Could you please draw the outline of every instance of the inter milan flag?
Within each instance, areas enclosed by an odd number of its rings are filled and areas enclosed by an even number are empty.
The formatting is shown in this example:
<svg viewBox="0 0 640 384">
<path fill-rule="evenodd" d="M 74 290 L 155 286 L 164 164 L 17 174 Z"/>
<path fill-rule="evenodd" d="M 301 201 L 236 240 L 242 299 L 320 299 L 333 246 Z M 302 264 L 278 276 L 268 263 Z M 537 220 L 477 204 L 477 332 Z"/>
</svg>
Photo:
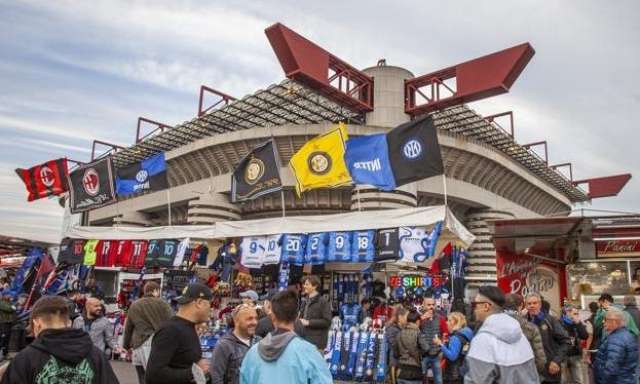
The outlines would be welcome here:
<svg viewBox="0 0 640 384">
<path fill-rule="evenodd" d="M 72 172 L 68 175 L 68 181 L 70 193 L 70 207 L 72 213 L 78 213 L 100 207 L 115 201 L 114 187 L 113 182 L 112 162 L 110 156 L 88 164 L 83 165 Z"/>
<path fill-rule="evenodd" d="M 327 133 L 316 137 L 310 140 L 306 143 L 294 154 L 290 160 L 290 166 L 296 179 L 296 192 L 299 197 L 303 191 L 319 188 L 332 188 L 348 184 L 352 182 L 344 159 L 345 149 L 345 142 L 348 138 L 348 134 L 346 125 L 340 123 L 338 127 Z"/>
<path fill-rule="evenodd" d="M 150 191 L 155 191 L 168 188 L 167 171 L 164 152 L 148 158 L 140 162 L 121 168 L 117 168 L 116 185 L 116 195 L 123 196 Z"/>
<path fill-rule="evenodd" d="M 392 169 L 395 179 L 396 187 L 412 182 L 444 173 L 444 169 L 437 137 L 437 130 L 430 116 L 426 116 L 403 124 L 395 128 L 387 134 L 388 150 Z"/>
<path fill-rule="evenodd" d="M 387 138 L 385 134 L 379 134 L 375 135 L 363 136 L 351 138 L 346 142 L 346 148 L 345 159 L 351 176 L 355 184 L 365 184 L 372 185 L 384 191 L 389 191 L 395 189 L 395 181 L 389 160 Z"/>
<path fill-rule="evenodd" d="M 67 175 L 68 177 L 67 158 L 55 159 L 28 169 L 17 168 L 15 171 L 25 184 L 28 192 L 28 202 L 53 195 L 60 195 L 68 190 Z"/>
<path fill-rule="evenodd" d="M 232 174 L 231 186 L 232 190 L 232 202 L 237 202 L 251 200 L 263 195 L 282 190 L 282 184 L 279 172 L 280 164 L 278 160 L 277 151 L 274 141 L 271 140 L 255 148 L 246 156 L 242 159 Z"/>
</svg>

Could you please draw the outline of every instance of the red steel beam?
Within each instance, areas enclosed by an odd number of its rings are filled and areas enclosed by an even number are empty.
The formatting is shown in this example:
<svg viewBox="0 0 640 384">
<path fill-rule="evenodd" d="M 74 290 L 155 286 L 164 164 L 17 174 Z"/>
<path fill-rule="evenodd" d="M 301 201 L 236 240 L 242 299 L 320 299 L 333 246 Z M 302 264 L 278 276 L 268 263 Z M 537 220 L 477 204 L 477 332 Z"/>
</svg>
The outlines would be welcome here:
<svg viewBox="0 0 640 384">
<path fill-rule="evenodd" d="M 94 140 L 92 144 L 91 161 L 95 160 L 96 158 L 95 154 L 96 146 L 99 145 L 110 147 L 110 149 L 106 152 L 100 155 L 99 157 L 101 157 L 109 153 L 114 152 L 125 149 L 124 147 L 118 145 L 103 141 L 99 140 Z"/>
<path fill-rule="evenodd" d="M 548 149 L 547 142 L 545 141 L 537 141 L 539 142 L 535 142 L 526 144 L 522 144 L 521 146 L 526 149 L 530 149 L 531 147 L 543 145 L 544 147 L 544 160 L 547 165 L 548 165 Z M 531 152 L 537 155 L 537 153 L 530 151 Z"/>
<path fill-rule="evenodd" d="M 508 133 L 509 133 L 512 138 L 514 137 L 514 119 L 513 112 L 511 111 L 506 111 L 508 112 L 504 112 L 487 116 L 483 118 L 490 123 L 493 123 L 504 131 Z M 500 124 L 496 121 L 495 120 L 500 117 L 505 117 L 503 116 L 508 116 L 509 118 L 509 130 L 504 129 L 501 124 Z"/>
<path fill-rule="evenodd" d="M 280 23 L 276 23 L 264 31 L 284 71 L 287 78 L 295 80 L 319 92 L 329 98 L 357 112 L 368 112 L 373 110 L 373 79 L 344 61 Z"/>
<path fill-rule="evenodd" d="M 568 162 L 570 163 L 563 163 L 552 165 L 549 166 L 550 169 L 555 170 L 562 167 L 568 167 L 569 171 L 570 179 L 573 183 L 573 176 L 572 167 L 572 163 Z"/>
<path fill-rule="evenodd" d="M 508 92 L 510 88 L 536 52 L 528 42 L 519 45 L 475 59 L 412 79 L 405 80 L 405 112 L 411 115 L 418 115 L 460 104 L 479 100 Z M 420 92 L 420 87 L 431 86 L 430 97 Z M 455 79 L 455 91 L 446 85 L 445 80 Z M 443 88 L 448 90 L 452 95 L 444 97 L 439 97 Z M 421 95 L 426 99 L 426 103 L 418 104 L 416 95 Z"/>
<path fill-rule="evenodd" d="M 162 132 L 166 129 L 172 128 L 171 126 L 149 119 L 143 117 L 139 117 L 137 122 L 136 139 L 136 143 L 142 141 L 154 133 L 159 130 Z M 155 128 L 143 136 L 141 136 L 142 123 L 146 123 L 155 126 Z"/>
<path fill-rule="evenodd" d="M 575 181 L 572 183 L 576 186 L 582 184 L 588 184 L 588 195 L 590 199 L 617 196 L 631 178 L 631 173 L 617 175 L 593 178 Z"/>
<path fill-rule="evenodd" d="M 199 98 L 198 115 L 199 117 L 203 115 L 210 110 L 222 104 L 227 105 L 232 101 L 236 100 L 235 98 L 212 88 L 208 87 L 202 84 L 200 88 Z M 221 99 L 215 103 L 205 108 L 204 107 L 204 98 L 205 92 L 216 95 L 221 97 Z"/>
</svg>

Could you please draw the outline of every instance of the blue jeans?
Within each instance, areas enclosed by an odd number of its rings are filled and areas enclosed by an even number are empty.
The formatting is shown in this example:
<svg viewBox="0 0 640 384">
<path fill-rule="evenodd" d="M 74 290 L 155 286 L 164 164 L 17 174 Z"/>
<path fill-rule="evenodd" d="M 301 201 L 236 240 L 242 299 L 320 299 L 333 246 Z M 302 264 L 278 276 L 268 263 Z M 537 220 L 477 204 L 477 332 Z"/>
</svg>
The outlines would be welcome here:
<svg viewBox="0 0 640 384">
<path fill-rule="evenodd" d="M 397 384 L 422 384 L 422 381 L 418 380 L 411 380 L 397 379 Z"/>
<path fill-rule="evenodd" d="M 435 384 L 442 384 L 442 375 L 440 363 L 440 358 L 437 354 L 437 356 L 431 357 L 427 356 L 422 359 L 422 372 L 426 375 L 430 367 L 432 369 L 433 377 Z"/>
</svg>

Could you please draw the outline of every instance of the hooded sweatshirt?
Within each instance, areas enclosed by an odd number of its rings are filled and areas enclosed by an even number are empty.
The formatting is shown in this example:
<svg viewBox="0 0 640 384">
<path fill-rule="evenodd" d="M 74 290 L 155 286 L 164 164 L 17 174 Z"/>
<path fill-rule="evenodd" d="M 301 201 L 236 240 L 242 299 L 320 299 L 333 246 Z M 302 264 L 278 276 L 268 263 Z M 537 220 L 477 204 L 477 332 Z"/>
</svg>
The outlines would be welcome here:
<svg viewBox="0 0 640 384">
<path fill-rule="evenodd" d="M 2 384 L 22 384 L 26 383 L 45 384 L 49 383 L 88 384 L 106 384 L 119 383 L 117 378 L 105 356 L 99 349 L 94 346 L 88 334 L 80 329 L 53 329 L 44 331 L 28 346 L 15 356 L 2 379 Z"/>
<path fill-rule="evenodd" d="M 269 334 L 262 340 L 251 348 L 244 357 L 240 371 L 240 384 L 271 384 L 276 383 L 299 384 L 329 384 L 333 383 L 332 377 L 327 364 L 314 345 L 297 336 L 294 332 L 277 329 Z"/>
<path fill-rule="evenodd" d="M 465 377 L 465 384 L 489 384 L 493 383 L 502 384 L 514 383 L 523 384 L 539 384 L 539 379 L 535 364 L 533 352 L 529 343 L 523 333 L 518 322 L 507 314 L 500 313 L 489 316 L 484 322 L 471 342 L 470 348 L 466 358 L 467 371 Z"/>
</svg>

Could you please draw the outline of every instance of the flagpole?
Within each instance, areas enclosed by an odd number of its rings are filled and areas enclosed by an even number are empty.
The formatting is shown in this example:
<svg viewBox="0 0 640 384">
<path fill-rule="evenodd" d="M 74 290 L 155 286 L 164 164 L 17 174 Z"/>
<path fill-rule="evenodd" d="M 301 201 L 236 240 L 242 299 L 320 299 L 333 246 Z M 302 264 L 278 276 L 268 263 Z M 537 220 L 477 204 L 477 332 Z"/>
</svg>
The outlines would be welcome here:
<svg viewBox="0 0 640 384">
<path fill-rule="evenodd" d="M 446 175 L 443 172 L 442 176 L 443 184 L 444 204 L 446 208 L 448 205 L 447 190 Z"/>
<path fill-rule="evenodd" d="M 172 218 L 171 205 L 170 192 L 170 188 L 167 188 L 167 197 L 168 215 L 168 225 L 171 226 L 172 226 Z"/>
<path fill-rule="evenodd" d="M 286 215 L 285 202 L 284 192 L 284 189 L 281 189 L 281 199 L 282 215 L 283 219 Z"/>
</svg>

